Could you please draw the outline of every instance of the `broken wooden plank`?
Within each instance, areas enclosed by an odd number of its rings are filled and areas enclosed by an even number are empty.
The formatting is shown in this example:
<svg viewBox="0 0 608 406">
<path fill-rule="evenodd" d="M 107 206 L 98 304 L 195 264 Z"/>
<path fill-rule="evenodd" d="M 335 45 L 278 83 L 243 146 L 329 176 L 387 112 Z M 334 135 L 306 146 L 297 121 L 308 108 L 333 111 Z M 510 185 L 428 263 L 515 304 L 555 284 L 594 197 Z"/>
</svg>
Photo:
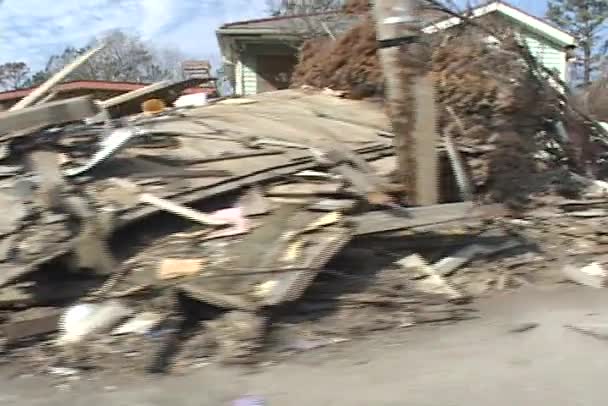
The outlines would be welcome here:
<svg viewBox="0 0 608 406">
<path fill-rule="evenodd" d="M 99 113 L 100 109 L 88 95 L 83 97 L 73 98 L 25 108 L 16 111 L 0 112 L 0 134 L 29 129 L 33 127 L 43 127 L 61 124 L 69 122 L 81 120 Z"/>
<path fill-rule="evenodd" d="M 264 195 L 261 187 L 254 185 L 238 199 L 237 207 L 240 207 L 243 211 L 243 215 L 247 217 L 252 216 L 258 216 L 264 214 L 266 214 L 272 210 L 272 204 Z"/>
<path fill-rule="evenodd" d="M 30 93 L 9 109 L 9 112 L 14 112 L 25 108 L 31 105 L 43 96 L 56 85 L 90 58 L 105 47 L 107 44 L 101 44 L 82 55 L 56 73 L 45 82 Z"/>
<path fill-rule="evenodd" d="M 608 211 L 607 209 L 599 208 L 590 208 L 590 209 L 579 211 L 571 211 L 567 213 L 568 216 L 580 218 L 585 218 L 604 217 L 608 216 Z"/>
<path fill-rule="evenodd" d="M 205 260 L 201 258 L 165 258 L 160 262 L 157 274 L 157 279 L 163 280 L 174 279 L 189 276 L 193 276 L 199 274 L 203 268 Z"/>
<path fill-rule="evenodd" d="M 473 200 L 473 187 L 471 181 L 467 175 L 467 173 L 463 159 L 454 142 L 450 134 L 446 133 L 444 136 L 444 141 L 451 167 L 456 179 L 460 192 L 461 198 L 465 201 L 469 201 Z"/>
<path fill-rule="evenodd" d="M 345 212 L 353 209 L 357 203 L 354 199 L 334 199 L 328 198 L 316 201 L 312 206 L 308 207 L 309 210 L 316 211 L 320 211 L 329 212 L 334 211 Z"/>
<path fill-rule="evenodd" d="M 474 244 L 457 251 L 451 255 L 440 260 L 433 265 L 442 276 L 447 276 L 451 274 L 456 270 L 469 262 L 478 255 L 489 255 L 520 246 L 521 242 L 514 240 L 510 240 L 501 244 L 493 245 L 488 245 Z"/>
<path fill-rule="evenodd" d="M 0 288 L 4 287 L 10 284 L 24 276 L 36 270 L 36 267 L 29 264 L 22 264 L 2 263 L 0 266 Z"/>
<path fill-rule="evenodd" d="M 177 204 L 169 200 L 158 197 L 148 193 L 141 193 L 138 185 L 128 181 L 114 178 L 112 182 L 117 185 L 117 188 L 111 190 L 112 194 L 116 201 L 128 206 L 133 206 L 139 203 L 144 203 L 149 204 L 161 210 L 166 211 L 199 223 L 206 225 L 218 226 L 227 225 L 226 221 L 217 220 L 209 215 L 186 206 Z"/>
<path fill-rule="evenodd" d="M 354 232 L 356 236 L 360 236 L 404 229 L 433 224 L 437 224 L 464 219 L 470 219 L 480 215 L 484 215 L 483 210 L 474 210 L 475 206 L 470 202 L 463 202 L 420 207 L 416 207 L 408 209 L 408 216 L 401 215 L 388 211 L 373 211 L 351 217 L 356 225 Z"/>
<path fill-rule="evenodd" d="M 161 99 L 168 105 L 178 98 L 185 89 L 196 86 L 204 81 L 200 79 L 192 78 L 179 81 L 162 81 L 105 101 L 101 103 L 101 106 L 111 119 L 126 115 L 136 114 L 141 112 L 141 104 L 147 100 L 152 99 Z M 94 120 L 103 121 L 103 117 L 95 117 Z"/>
<path fill-rule="evenodd" d="M 367 161 L 354 151 L 342 148 L 334 148 L 329 150 L 324 154 L 323 158 L 333 165 L 331 171 L 349 182 L 357 194 L 364 198 L 372 204 L 386 205 L 391 202 L 391 198 L 387 193 L 387 186 L 382 179 L 375 173 L 373 168 Z"/>
<path fill-rule="evenodd" d="M 317 167 L 318 163 L 309 155 L 302 153 L 301 160 L 277 163 L 270 165 L 262 170 L 239 173 L 230 179 L 224 180 L 214 185 L 194 188 L 168 196 L 172 201 L 182 204 L 187 204 L 236 191 L 254 185 L 281 179 L 299 172 Z M 57 245 L 53 252 L 43 256 L 21 268 L 7 267 L 6 272 L 0 272 L 0 287 L 12 282 L 35 270 L 41 265 L 64 255 L 74 247 L 74 239 Z M 136 209 L 128 211 L 120 216 L 121 223 L 117 224 L 118 228 L 125 227 L 136 221 L 140 221 L 158 212 L 158 208 L 148 205 L 138 205 Z M 379 159 L 392 154 L 392 146 L 385 144 L 366 146 L 357 149 L 358 153 L 367 160 Z M 223 300 L 218 298 L 219 303 Z M 191 292 L 196 296 L 196 292 Z M 0 264 L 1 269 L 3 264 Z"/>
<path fill-rule="evenodd" d="M 266 194 L 270 196 L 297 196 L 332 195 L 340 193 L 343 185 L 339 183 L 323 183 L 303 182 L 301 183 L 292 183 L 273 186 L 267 189 Z"/>
<path fill-rule="evenodd" d="M 123 103 L 141 98 L 143 96 L 148 96 L 153 93 L 170 85 L 171 81 L 165 80 L 148 85 L 142 88 L 131 91 L 127 93 L 116 96 L 109 99 L 104 100 L 100 102 L 100 106 L 105 109 L 107 109 L 119 105 Z"/>
<path fill-rule="evenodd" d="M 303 155 L 300 160 L 292 160 L 288 163 L 279 164 L 269 167 L 262 171 L 258 171 L 244 174 L 240 174 L 215 185 L 194 189 L 171 196 L 172 200 L 183 204 L 208 198 L 240 189 L 253 185 L 271 181 L 309 169 L 316 167 L 318 164 L 308 155 Z M 392 154 L 392 146 L 388 145 L 361 148 L 358 152 L 369 160 L 377 159 Z M 142 219 L 159 210 L 151 206 L 140 206 L 137 210 L 125 214 L 123 217 L 126 222 L 138 219 Z"/>
<path fill-rule="evenodd" d="M 52 92 L 48 94 L 43 98 L 37 101 L 35 104 L 36 105 L 44 104 L 49 102 L 56 98 L 58 94 L 57 92 Z"/>
<path fill-rule="evenodd" d="M 11 308 L 27 306 L 32 304 L 33 300 L 33 294 L 26 289 L 22 286 L 15 285 L 11 285 L 0 289 L 0 308 Z"/>
<path fill-rule="evenodd" d="M 59 322 L 62 312 L 61 310 L 53 308 L 33 308 L 21 313 L 14 315 L 5 327 L 3 333 L 8 345 L 13 344 L 22 339 L 37 336 L 54 332 L 58 330 Z"/>
<path fill-rule="evenodd" d="M 574 211 L 578 211 L 587 210 L 591 208 L 601 208 L 605 209 L 608 208 L 608 199 L 586 199 L 584 200 L 566 200 L 558 203 L 561 209 L 568 212 Z"/>
<path fill-rule="evenodd" d="M 469 262 L 478 255 L 486 252 L 487 247 L 482 245 L 473 244 L 455 252 L 449 256 L 443 258 L 434 264 L 434 266 L 443 277 L 449 275 L 462 266 Z"/>
</svg>

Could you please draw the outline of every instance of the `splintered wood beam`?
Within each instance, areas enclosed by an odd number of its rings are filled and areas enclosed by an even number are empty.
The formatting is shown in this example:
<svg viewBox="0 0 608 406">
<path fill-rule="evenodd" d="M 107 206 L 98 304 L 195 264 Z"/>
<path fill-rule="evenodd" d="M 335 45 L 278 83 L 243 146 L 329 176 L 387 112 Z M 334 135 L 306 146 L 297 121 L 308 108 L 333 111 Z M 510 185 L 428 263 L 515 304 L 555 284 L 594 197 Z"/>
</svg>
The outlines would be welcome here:
<svg viewBox="0 0 608 406">
<path fill-rule="evenodd" d="M 0 112 L 0 134 L 2 134 L 24 130 L 35 127 L 43 127 L 75 121 L 90 117 L 98 113 L 100 109 L 89 96 L 80 97 L 62 100 L 20 109 L 15 111 Z"/>
</svg>

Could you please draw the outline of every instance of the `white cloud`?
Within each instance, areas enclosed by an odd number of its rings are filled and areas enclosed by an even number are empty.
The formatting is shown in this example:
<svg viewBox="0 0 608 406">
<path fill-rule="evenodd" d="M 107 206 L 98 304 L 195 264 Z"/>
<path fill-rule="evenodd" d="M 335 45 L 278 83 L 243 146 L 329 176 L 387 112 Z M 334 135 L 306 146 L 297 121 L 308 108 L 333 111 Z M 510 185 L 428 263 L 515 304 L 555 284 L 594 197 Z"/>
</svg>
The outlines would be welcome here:
<svg viewBox="0 0 608 406">
<path fill-rule="evenodd" d="M 0 5 L 0 62 L 22 60 L 28 62 L 34 69 L 42 67 L 50 55 L 59 52 L 68 45 L 82 46 L 92 37 L 110 29 L 118 28 L 137 33 L 147 40 L 158 45 L 165 45 L 180 49 L 193 57 L 217 58 L 218 52 L 215 31 L 220 25 L 227 22 L 264 16 L 266 2 L 261 0 L 60 0 L 4 0 Z"/>
</svg>

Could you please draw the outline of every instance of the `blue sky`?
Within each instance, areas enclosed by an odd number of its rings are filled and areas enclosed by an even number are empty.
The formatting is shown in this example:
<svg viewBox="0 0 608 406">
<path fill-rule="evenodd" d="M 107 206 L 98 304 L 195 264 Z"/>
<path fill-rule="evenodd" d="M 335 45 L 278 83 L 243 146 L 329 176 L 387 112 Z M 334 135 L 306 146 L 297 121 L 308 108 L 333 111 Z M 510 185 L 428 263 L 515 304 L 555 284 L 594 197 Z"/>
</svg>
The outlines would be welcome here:
<svg viewBox="0 0 608 406">
<path fill-rule="evenodd" d="M 188 57 L 210 59 L 217 65 L 220 58 L 214 30 L 223 23 L 266 16 L 267 12 L 267 0 L 0 0 L 0 63 L 8 61 L 25 61 L 35 69 L 42 67 L 50 55 L 60 52 L 66 45 L 82 46 L 93 36 L 109 29 L 120 28 L 130 32 L 137 32 L 146 40 L 154 44 L 176 48 L 184 52 Z M 543 15 L 546 7 L 546 0 L 512 0 L 510 3 L 536 15 Z"/>
</svg>

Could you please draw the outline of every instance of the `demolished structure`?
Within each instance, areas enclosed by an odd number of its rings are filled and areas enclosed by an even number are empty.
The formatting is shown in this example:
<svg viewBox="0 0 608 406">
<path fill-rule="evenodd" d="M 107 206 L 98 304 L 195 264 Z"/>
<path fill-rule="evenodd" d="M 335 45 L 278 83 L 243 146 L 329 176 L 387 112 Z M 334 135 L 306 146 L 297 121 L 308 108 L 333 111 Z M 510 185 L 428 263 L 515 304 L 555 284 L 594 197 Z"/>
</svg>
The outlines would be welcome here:
<svg viewBox="0 0 608 406">
<path fill-rule="evenodd" d="M 499 291 L 568 280 L 598 288 L 604 286 L 608 247 L 602 222 L 606 217 L 608 184 L 587 177 L 586 169 L 599 173 L 607 136 L 542 75 L 521 47 L 507 41 L 497 47 L 480 44 L 472 37 L 450 39 L 460 45 L 444 45 L 433 52 L 433 71 L 441 110 L 439 154 L 442 158 L 441 204 L 420 207 L 402 207 L 403 186 L 394 180 L 396 165 L 391 129 L 381 100 L 356 96 L 360 85 L 373 86 L 376 97 L 383 94 L 369 19 L 334 43 L 310 44 L 304 49 L 296 78 L 297 88 L 244 98 L 217 99 L 202 107 L 164 107 L 185 82 L 157 84 L 97 105 L 87 97 L 33 105 L 37 100 L 24 101 L 18 108 L 0 114 L 3 153 L 0 285 L 4 355 L 40 372 L 101 368 L 161 372 L 171 368 L 186 368 L 206 360 L 248 363 L 351 339 L 373 331 L 470 318 L 473 298 Z M 336 46 L 367 58 L 349 71 L 353 58 L 346 56 L 331 70 L 327 52 L 341 58 Z M 517 211 L 506 210 L 502 203 L 510 203 Z"/>
</svg>

